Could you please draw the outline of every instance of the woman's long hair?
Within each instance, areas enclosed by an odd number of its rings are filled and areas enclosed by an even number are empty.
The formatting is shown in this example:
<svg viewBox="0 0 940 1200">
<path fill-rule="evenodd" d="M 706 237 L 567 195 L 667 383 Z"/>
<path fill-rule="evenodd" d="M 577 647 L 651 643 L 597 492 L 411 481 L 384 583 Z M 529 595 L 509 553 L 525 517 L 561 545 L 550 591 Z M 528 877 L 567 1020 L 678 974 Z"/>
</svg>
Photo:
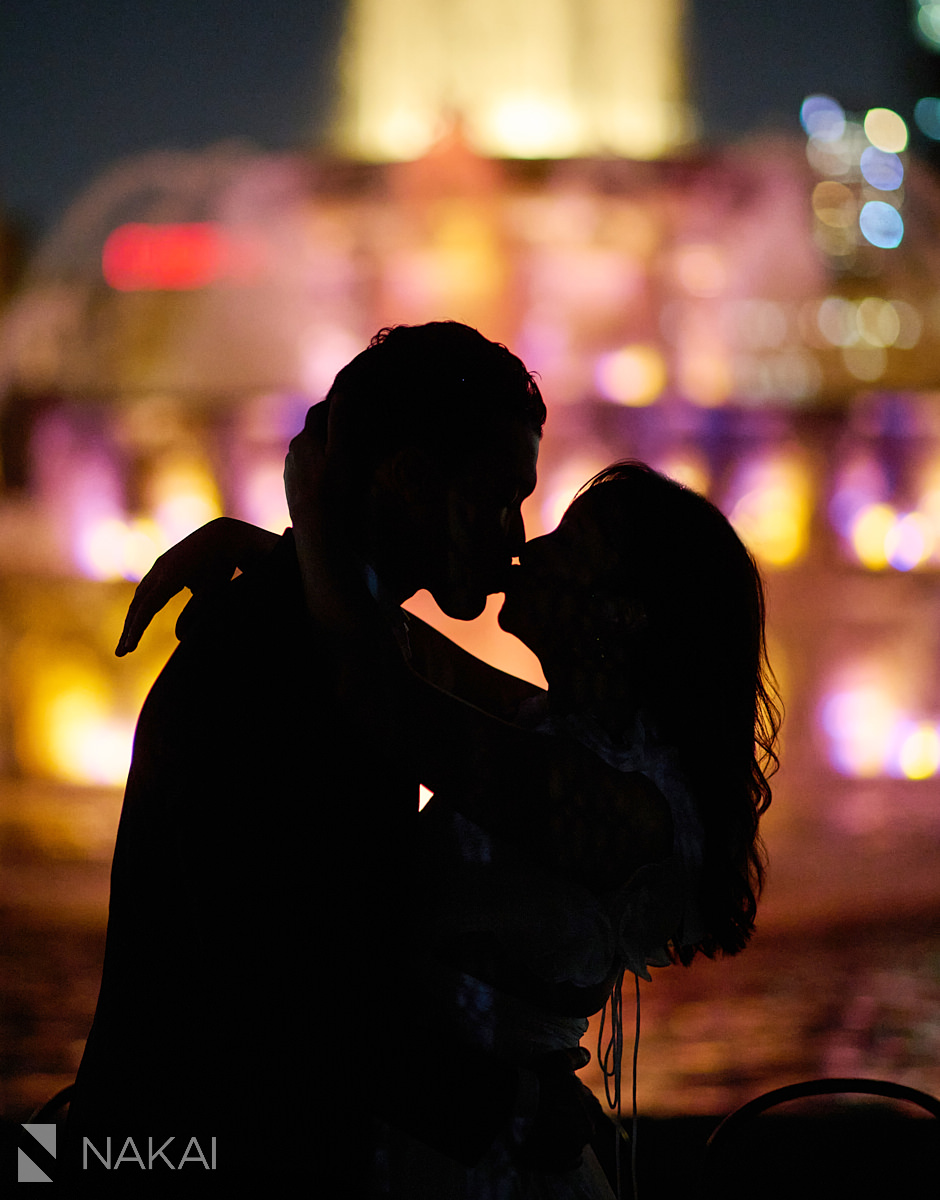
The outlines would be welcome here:
<svg viewBox="0 0 940 1200">
<path fill-rule="evenodd" d="M 696 946 L 674 952 L 687 965 L 699 951 L 709 956 L 738 953 L 750 939 L 765 871 L 765 854 L 758 830 L 759 818 L 771 802 L 770 778 L 777 766 L 775 745 L 780 722 L 779 700 L 766 652 L 764 592 L 758 567 L 723 514 L 704 497 L 637 461 L 616 463 L 598 474 L 581 490 L 609 545 L 619 548 L 605 591 L 623 597 L 628 618 L 622 627 L 627 692 L 639 698 L 658 735 L 676 747 L 697 801 L 705 835 L 701 899 L 706 935 Z"/>
</svg>

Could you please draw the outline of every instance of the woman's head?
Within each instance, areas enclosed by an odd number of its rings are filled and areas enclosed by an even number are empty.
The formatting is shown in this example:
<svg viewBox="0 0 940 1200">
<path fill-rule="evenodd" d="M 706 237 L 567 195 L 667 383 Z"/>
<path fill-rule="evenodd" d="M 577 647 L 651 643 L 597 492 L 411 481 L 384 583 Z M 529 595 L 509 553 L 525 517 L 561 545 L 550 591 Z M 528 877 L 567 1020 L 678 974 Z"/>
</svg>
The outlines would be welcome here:
<svg viewBox="0 0 940 1200">
<path fill-rule="evenodd" d="M 753 926 L 755 899 L 763 875 L 756 821 L 771 799 L 766 773 L 775 763 L 773 746 L 779 721 L 765 649 L 763 588 L 756 564 L 723 514 L 702 496 L 638 462 L 622 462 L 605 469 L 586 484 L 568 510 L 557 531 L 528 545 L 522 557 L 520 596 L 508 595 L 509 623 L 501 616 L 503 627 L 520 634 L 542 659 L 551 694 L 560 686 L 566 703 L 592 708 L 612 736 L 629 728 L 637 708 L 658 737 L 677 748 L 699 801 L 706 834 L 706 902 L 713 907 L 708 924 L 714 935 L 705 952 L 742 949 Z M 527 625 L 516 609 L 535 593 L 542 597 Z"/>
</svg>

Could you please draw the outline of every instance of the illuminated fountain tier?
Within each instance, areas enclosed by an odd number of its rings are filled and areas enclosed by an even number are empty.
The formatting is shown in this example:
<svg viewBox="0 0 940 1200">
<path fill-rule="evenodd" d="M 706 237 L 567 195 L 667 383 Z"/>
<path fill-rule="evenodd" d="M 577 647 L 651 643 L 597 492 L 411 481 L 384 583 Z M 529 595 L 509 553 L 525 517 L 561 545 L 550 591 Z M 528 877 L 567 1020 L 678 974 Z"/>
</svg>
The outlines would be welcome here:
<svg viewBox="0 0 940 1200">
<path fill-rule="evenodd" d="M 110 657 L 131 585 L 158 552 L 222 510 L 279 531 L 287 521 L 279 477 L 286 443 L 337 371 L 383 324 L 455 317 L 512 346 L 539 375 L 551 411 L 528 529 L 550 529 L 576 487 L 616 457 L 638 456 L 707 492 L 730 516 L 768 573 L 772 647 L 789 711 L 778 800 L 766 823 L 778 867 L 765 912 L 797 919 L 810 882 L 816 904 L 839 910 L 933 900 L 937 882 L 940 695 L 936 694 L 940 543 L 940 422 L 934 390 L 939 334 L 937 247 L 923 237 L 939 201 L 933 180 L 906 155 L 903 121 L 883 109 L 856 118 L 819 96 L 804 105 L 806 143 L 778 139 L 677 160 L 486 158 L 468 146 L 474 123 L 453 130 L 416 160 L 386 163 L 260 155 L 229 145 L 199 154 L 156 154 L 115 167 L 79 199 L 35 259 L 28 284 L 4 315 L 0 353 L 4 479 L 0 552 L 8 577 L 2 592 L 0 666 L 15 702 L 3 715 L 8 824 L 44 788 L 118 785 L 127 764 L 134 713 L 173 641 L 167 620 L 132 659 Z M 491 612 L 479 628 L 447 627 L 472 648 L 529 674 L 533 664 L 496 631 Z"/>
</svg>

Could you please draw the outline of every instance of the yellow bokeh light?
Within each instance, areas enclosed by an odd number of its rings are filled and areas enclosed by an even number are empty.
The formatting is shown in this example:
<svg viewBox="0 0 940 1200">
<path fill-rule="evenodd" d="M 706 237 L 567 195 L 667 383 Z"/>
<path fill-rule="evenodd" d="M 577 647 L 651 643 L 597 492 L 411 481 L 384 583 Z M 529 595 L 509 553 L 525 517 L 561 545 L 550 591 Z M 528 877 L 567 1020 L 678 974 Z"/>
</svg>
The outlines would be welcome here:
<svg viewBox="0 0 940 1200">
<path fill-rule="evenodd" d="M 914 347 L 920 339 L 923 328 L 923 320 L 917 309 L 913 305 L 902 300 L 893 300 L 891 304 L 899 320 L 899 333 L 893 344 L 901 349 L 909 349 Z"/>
<path fill-rule="evenodd" d="M 56 778 L 72 783 L 119 786 L 124 783 L 130 764 L 134 723 L 112 718 L 96 696 L 82 687 L 61 691 L 47 709 L 49 764 Z"/>
<path fill-rule="evenodd" d="M 171 545 L 200 526 L 222 514 L 221 502 L 215 480 L 207 465 L 199 459 L 174 459 L 161 466 L 150 482 L 149 499 L 152 516 L 166 544 Z"/>
<path fill-rule="evenodd" d="M 888 152 L 901 153 L 908 145 L 908 130 L 905 122 L 895 111 L 885 108 L 872 108 L 866 115 L 864 121 L 864 131 L 870 143 L 878 149 Z"/>
<path fill-rule="evenodd" d="M 653 346 L 638 344 L 628 346 L 601 357 L 597 365 L 595 377 L 598 388 L 605 397 L 623 405 L 641 407 L 653 403 L 660 395 L 665 387 L 667 375 L 665 362 L 659 351 Z"/>
<path fill-rule="evenodd" d="M 510 157 L 527 158 L 567 157 L 574 153 L 579 143 L 579 131 L 576 117 L 571 108 L 547 96 L 521 94 L 502 97 L 482 118 L 483 137 L 496 154 Z"/>
<path fill-rule="evenodd" d="M 110 682 L 90 651 L 73 643 L 57 644 L 27 638 L 17 647 L 12 672 L 18 701 L 15 734 L 17 757 L 24 770 L 37 776 L 74 784 L 119 786 L 124 782 L 130 761 L 135 720 L 116 711 Z"/>
<path fill-rule="evenodd" d="M 812 501 L 810 481 L 805 467 L 797 460 L 782 458 L 751 465 L 745 473 L 744 490 L 732 507 L 729 518 L 743 540 L 762 563 L 777 567 L 789 566 L 801 558 L 807 548 Z"/>
<path fill-rule="evenodd" d="M 880 346 L 856 344 L 842 347 L 842 358 L 846 368 L 854 377 L 864 382 L 873 382 L 881 378 L 887 368 L 887 357 L 885 349 Z"/>
<path fill-rule="evenodd" d="M 418 158 L 429 150 L 434 143 L 443 133 L 442 123 L 431 110 L 419 105 L 411 108 L 403 105 L 375 116 L 370 133 L 370 150 L 375 157 L 395 161 L 405 161 Z"/>
<path fill-rule="evenodd" d="M 420 157 L 441 137 L 441 118 L 456 122 L 471 148 L 482 155 L 526 158 L 607 155 L 647 158 L 662 155 L 689 141 L 695 130 L 695 117 L 684 96 L 682 5 L 673 0 L 638 6 L 615 0 L 582 0 L 534 5 L 528 0 L 395 0 L 351 0 L 341 56 L 341 93 L 336 134 L 343 150 L 358 159 L 397 160 Z"/>
<path fill-rule="evenodd" d="M 124 557 L 123 578 L 133 581 L 139 581 L 153 564 L 155 558 L 172 544 L 154 520 L 146 518 L 134 518 L 127 523 L 123 549 Z"/>
<path fill-rule="evenodd" d="M 706 460 L 698 453 L 688 450 L 675 450 L 669 452 L 654 464 L 657 470 L 680 483 L 703 495 L 708 495 L 711 485 L 711 478 Z"/>
<path fill-rule="evenodd" d="M 881 570 L 888 566 L 889 561 L 886 546 L 887 540 L 897 518 L 896 512 L 890 505 L 877 503 L 863 507 L 855 518 L 850 531 L 850 540 L 854 551 L 861 564 L 872 570 Z"/>
<path fill-rule="evenodd" d="M 935 725 L 929 722 L 919 722 L 906 736 L 901 745 L 898 758 L 898 763 L 901 773 L 908 779 L 915 780 L 928 778 L 936 774 L 940 766 L 940 735 Z"/>
<path fill-rule="evenodd" d="M 855 344 L 859 338 L 858 324 L 855 306 L 852 302 L 841 297 L 829 296 L 820 303 L 816 319 L 819 330 L 828 343 L 835 346 L 846 347 Z"/>
<path fill-rule="evenodd" d="M 851 228 L 857 218 L 858 205 L 853 192 L 846 185 L 833 181 L 823 181 L 816 185 L 812 194 L 812 207 L 819 220 L 834 228 Z"/>
<path fill-rule="evenodd" d="M 862 337 L 868 344 L 878 347 L 886 347 L 894 345 L 901 333 L 901 321 L 899 313 L 891 302 L 877 297 L 867 297 L 859 302 L 856 317 L 858 329 Z"/>
</svg>

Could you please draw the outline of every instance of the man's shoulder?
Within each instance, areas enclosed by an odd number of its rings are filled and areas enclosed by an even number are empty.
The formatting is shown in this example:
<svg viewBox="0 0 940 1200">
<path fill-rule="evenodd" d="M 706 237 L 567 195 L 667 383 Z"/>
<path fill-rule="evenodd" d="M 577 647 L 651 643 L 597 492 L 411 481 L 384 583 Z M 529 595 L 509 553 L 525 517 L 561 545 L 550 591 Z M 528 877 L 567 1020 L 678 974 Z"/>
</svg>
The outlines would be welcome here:
<svg viewBox="0 0 940 1200">
<path fill-rule="evenodd" d="M 301 581 L 292 532 L 288 530 L 264 559 L 226 585 L 207 595 L 193 596 L 180 615 L 176 628 L 177 636 L 182 645 L 207 648 L 244 638 L 297 637 L 308 628 Z"/>
</svg>

